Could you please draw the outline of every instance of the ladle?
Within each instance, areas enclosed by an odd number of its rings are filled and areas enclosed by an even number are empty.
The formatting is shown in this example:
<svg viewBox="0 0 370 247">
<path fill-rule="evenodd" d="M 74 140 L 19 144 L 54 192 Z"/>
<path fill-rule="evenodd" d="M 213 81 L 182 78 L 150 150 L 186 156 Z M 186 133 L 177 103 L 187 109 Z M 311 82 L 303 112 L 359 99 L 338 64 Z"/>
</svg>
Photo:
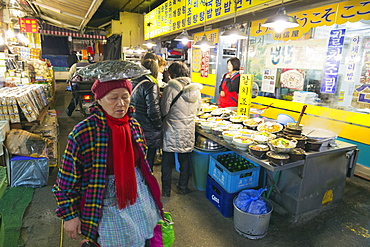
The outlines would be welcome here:
<svg viewBox="0 0 370 247">
<path fill-rule="evenodd" d="M 299 116 L 298 120 L 296 124 L 296 129 L 298 129 L 299 128 L 302 117 L 307 107 L 307 105 L 304 105 Z"/>
</svg>

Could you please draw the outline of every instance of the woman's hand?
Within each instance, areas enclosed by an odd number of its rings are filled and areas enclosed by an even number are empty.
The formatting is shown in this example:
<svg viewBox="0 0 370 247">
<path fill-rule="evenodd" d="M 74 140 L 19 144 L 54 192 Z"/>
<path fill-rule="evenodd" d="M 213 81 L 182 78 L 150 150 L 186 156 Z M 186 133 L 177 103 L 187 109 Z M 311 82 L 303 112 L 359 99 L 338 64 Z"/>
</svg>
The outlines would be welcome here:
<svg viewBox="0 0 370 247">
<path fill-rule="evenodd" d="M 225 97 L 225 92 L 224 91 L 220 91 L 220 95 L 221 97 Z"/>
<path fill-rule="evenodd" d="M 80 217 L 77 217 L 70 220 L 64 222 L 64 229 L 69 237 L 73 239 L 77 239 L 79 233 L 80 235 L 81 233 L 81 222 L 79 218 Z"/>
</svg>

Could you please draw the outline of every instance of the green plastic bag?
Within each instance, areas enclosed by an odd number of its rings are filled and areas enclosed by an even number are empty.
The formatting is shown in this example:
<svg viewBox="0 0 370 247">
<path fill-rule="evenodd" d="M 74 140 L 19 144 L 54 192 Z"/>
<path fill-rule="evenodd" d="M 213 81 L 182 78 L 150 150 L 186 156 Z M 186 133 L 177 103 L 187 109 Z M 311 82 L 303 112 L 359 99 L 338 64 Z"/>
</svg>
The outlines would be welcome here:
<svg viewBox="0 0 370 247">
<path fill-rule="evenodd" d="M 171 214 L 168 212 L 164 212 L 164 219 L 163 219 L 159 221 L 154 229 L 154 233 L 153 237 L 150 241 L 150 246 L 153 247 L 171 247 L 173 244 L 175 239 L 174 232 L 173 222 Z"/>
</svg>

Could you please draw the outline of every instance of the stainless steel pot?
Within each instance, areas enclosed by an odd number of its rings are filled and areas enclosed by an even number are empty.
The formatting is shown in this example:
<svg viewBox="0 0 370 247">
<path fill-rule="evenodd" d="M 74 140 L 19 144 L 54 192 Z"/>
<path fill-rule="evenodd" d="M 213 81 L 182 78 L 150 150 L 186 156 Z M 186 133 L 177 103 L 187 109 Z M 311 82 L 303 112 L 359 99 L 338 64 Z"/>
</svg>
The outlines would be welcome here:
<svg viewBox="0 0 370 247">
<path fill-rule="evenodd" d="M 195 145 L 196 148 L 204 150 L 215 150 L 222 149 L 223 147 L 223 146 L 203 136 L 199 135 L 197 138 Z"/>
</svg>

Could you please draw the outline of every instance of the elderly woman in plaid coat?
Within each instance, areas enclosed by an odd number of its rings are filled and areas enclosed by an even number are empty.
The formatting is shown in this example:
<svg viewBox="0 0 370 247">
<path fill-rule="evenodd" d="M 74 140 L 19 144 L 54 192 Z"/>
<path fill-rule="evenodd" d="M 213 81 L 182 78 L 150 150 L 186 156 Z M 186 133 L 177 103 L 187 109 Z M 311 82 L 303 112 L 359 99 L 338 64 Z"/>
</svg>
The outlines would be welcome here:
<svg viewBox="0 0 370 247">
<path fill-rule="evenodd" d="M 136 120 L 132 117 L 133 109 L 130 105 L 130 95 L 132 91 L 132 86 L 129 80 L 120 80 L 101 82 L 97 80 L 93 85 L 92 90 L 97 101 L 91 109 L 92 115 L 75 126 L 68 138 L 67 145 L 53 190 L 58 206 L 56 211 L 58 216 L 64 220 L 64 229 L 69 237 L 77 239 L 80 234 L 85 239 L 81 242 L 91 246 L 145 246 L 153 235 L 154 228 L 163 214 L 160 198 L 160 191 L 157 181 L 153 175 L 146 159 L 146 146 L 141 127 Z"/>
</svg>

